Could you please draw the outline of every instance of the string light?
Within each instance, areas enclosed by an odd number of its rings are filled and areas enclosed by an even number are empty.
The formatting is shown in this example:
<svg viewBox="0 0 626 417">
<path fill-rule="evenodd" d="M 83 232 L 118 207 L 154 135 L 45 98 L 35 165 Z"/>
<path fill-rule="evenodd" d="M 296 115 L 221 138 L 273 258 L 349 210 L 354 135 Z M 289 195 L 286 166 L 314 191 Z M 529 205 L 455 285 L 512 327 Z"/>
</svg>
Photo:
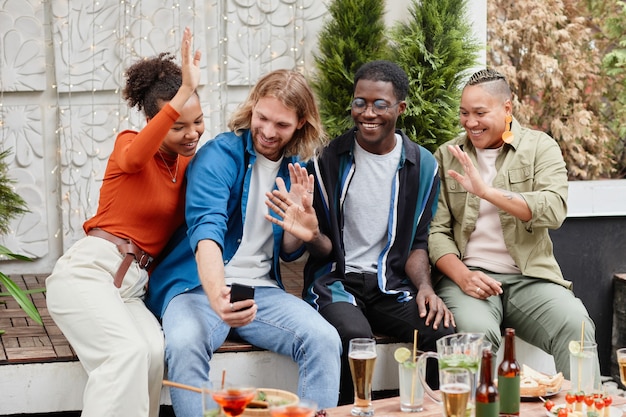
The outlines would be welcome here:
<svg viewBox="0 0 626 417">
<path fill-rule="evenodd" d="M 23 0 L 48 10 L 41 16 L 50 16 L 49 22 L 43 22 L 52 34 L 47 47 L 56 57 L 45 64 L 48 79 L 52 79 L 43 95 L 48 113 L 56 116 L 55 125 L 43 131 L 54 132 L 58 147 L 55 162 L 46 172 L 59 191 L 57 208 L 61 214 L 62 224 L 56 234 L 63 237 L 65 249 L 82 235 L 82 222 L 96 211 L 98 190 L 101 183 L 107 155 L 117 134 L 124 129 L 140 129 L 145 123 L 144 117 L 121 100 L 125 69 L 138 59 L 165 50 L 177 55 L 183 26 L 191 26 L 195 42 L 203 52 L 201 85 L 198 90 L 206 117 L 206 132 L 202 141 L 208 140 L 225 129 L 229 113 L 244 97 L 247 90 L 263 74 L 278 67 L 289 67 L 302 71 L 306 68 L 305 29 L 308 18 L 321 19 L 318 3 L 308 0 L 275 0 L 269 8 L 267 0 L 139 0 L 131 2 L 124 0 Z M 7 86 L 0 84 L 0 146 L 6 143 L 6 103 L 14 98 L 7 99 Z M 0 60 L 0 71 L 6 70 L 4 60 Z M 154 39 L 162 39 L 164 43 L 154 44 Z M 47 137 L 45 144 L 53 142 Z"/>
</svg>

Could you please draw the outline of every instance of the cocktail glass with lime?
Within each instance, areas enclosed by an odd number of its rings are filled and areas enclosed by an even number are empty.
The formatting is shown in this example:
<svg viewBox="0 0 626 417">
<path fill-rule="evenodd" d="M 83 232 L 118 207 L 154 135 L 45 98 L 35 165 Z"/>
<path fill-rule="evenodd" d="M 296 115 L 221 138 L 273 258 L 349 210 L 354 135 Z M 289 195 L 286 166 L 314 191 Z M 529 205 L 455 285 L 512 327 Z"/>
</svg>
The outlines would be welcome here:
<svg viewBox="0 0 626 417">
<path fill-rule="evenodd" d="M 406 347 L 400 347 L 395 350 L 394 355 L 394 359 L 398 362 L 399 378 L 399 387 L 400 409 L 404 412 L 418 412 L 423 411 L 424 395 L 424 389 L 418 375 L 419 370 L 418 359 L 423 352 L 415 350 L 414 353 Z"/>
<path fill-rule="evenodd" d="M 570 377 L 573 389 L 577 391 L 582 391 L 588 394 L 593 392 L 599 384 L 596 380 L 598 361 L 597 346 L 596 342 L 586 341 L 582 344 L 578 341 L 571 341 L 569 344 L 570 358 Z"/>
</svg>

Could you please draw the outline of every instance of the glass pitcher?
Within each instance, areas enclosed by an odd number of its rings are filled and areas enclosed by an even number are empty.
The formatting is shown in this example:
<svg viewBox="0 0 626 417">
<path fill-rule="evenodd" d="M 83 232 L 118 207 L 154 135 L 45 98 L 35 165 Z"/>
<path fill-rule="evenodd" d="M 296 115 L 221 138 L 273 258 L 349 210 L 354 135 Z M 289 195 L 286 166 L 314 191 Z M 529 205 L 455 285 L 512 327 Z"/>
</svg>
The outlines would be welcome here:
<svg viewBox="0 0 626 417">
<path fill-rule="evenodd" d="M 451 367 L 468 369 L 470 376 L 470 398 L 467 406 L 470 411 L 474 408 L 475 392 L 479 370 L 482 352 L 484 348 L 488 348 L 490 344 L 483 344 L 484 333 L 457 333 L 440 338 L 436 343 L 437 352 L 426 352 L 419 357 L 418 366 L 421 370 L 425 369 L 425 361 L 429 358 L 436 358 L 438 361 L 440 380 L 442 376 L 442 370 Z M 437 403 L 441 405 L 441 397 L 435 393 L 425 380 L 425 374 L 423 371 L 418 374 L 427 394 Z"/>
</svg>

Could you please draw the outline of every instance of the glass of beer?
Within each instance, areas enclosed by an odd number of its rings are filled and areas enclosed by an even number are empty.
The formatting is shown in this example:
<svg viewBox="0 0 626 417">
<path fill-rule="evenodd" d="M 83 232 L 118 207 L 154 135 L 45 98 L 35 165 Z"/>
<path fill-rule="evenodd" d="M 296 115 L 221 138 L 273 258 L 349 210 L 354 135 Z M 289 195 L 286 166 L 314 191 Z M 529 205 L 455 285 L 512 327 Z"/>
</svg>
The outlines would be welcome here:
<svg viewBox="0 0 626 417">
<path fill-rule="evenodd" d="M 355 392 L 355 401 L 351 413 L 353 416 L 364 417 L 369 417 L 374 415 L 374 410 L 372 404 L 372 382 L 375 362 L 377 357 L 375 340 L 367 338 L 357 338 L 350 340 L 348 356 L 350 369 Z"/>
<path fill-rule="evenodd" d="M 451 367 L 440 370 L 440 389 L 442 400 L 443 413 L 445 417 L 465 417 L 467 408 L 468 400 L 470 396 L 471 376 L 467 368 L 461 368 Z"/>
<path fill-rule="evenodd" d="M 616 350 L 618 365 L 619 365 L 620 379 L 623 385 L 626 386 L 626 348 L 621 348 Z"/>
</svg>

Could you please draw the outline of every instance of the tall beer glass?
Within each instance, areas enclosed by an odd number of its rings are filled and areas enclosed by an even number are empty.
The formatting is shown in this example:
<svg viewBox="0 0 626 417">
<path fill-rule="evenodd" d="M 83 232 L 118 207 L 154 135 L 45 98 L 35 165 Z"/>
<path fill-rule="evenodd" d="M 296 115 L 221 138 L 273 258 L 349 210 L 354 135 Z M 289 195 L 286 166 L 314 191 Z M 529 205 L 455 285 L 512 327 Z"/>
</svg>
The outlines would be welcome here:
<svg viewBox="0 0 626 417">
<path fill-rule="evenodd" d="M 374 410 L 372 404 L 372 382 L 375 362 L 377 357 L 375 340 L 367 338 L 357 338 L 350 340 L 348 356 L 350 369 L 355 392 L 355 401 L 351 413 L 353 416 L 364 417 L 370 417 L 374 415 Z"/>
<path fill-rule="evenodd" d="M 445 417 L 466 417 L 467 404 L 470 394 L 470 382 L 471 378 L 468 369 L 464 368 L 449 367 L 442 370 L 441 372 L 440 390 L 442 395 L 442 406 Z"/>
</svg>

